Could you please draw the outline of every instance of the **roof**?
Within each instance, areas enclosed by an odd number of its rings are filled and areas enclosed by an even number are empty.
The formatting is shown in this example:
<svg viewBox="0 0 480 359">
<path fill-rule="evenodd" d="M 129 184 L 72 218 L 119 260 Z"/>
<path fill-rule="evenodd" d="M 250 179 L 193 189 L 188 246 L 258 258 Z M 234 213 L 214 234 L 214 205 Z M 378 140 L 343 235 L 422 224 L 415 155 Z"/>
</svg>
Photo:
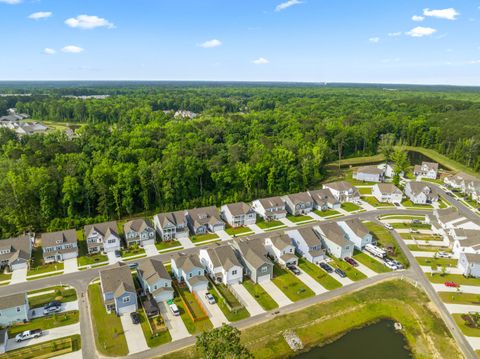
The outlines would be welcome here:
<svg viewBox="0 0 480 359">
<path fill-rule="evenodd" d="M 461 216 L 456 208 L 456 207 L 448 207 L 450 208 L 440 209 L 436 210 L 436 215 L 439 221 L 439 222 L 446 223 L 458 220 L 466 217 Z"/>
<path fill-rule="evenodd" d="M 10 253 L 0 254 L 0 261 L 5 261 L 6 259 L 10 263 L 20 258 L 27 261 L 31 259 L 31 239 L 27 235 L 23 235 L 18 237 L 0 240 L 0 249 L 10 249 Z"/>
<path fill-rule="evenodd" d="M 338 224 L 334 222 L 330 222 L 332 223 L 323 223 L 319 224 L 319 226 L 321 230 L 324 234 L 326 238 L 327 239 L 343 247 L 344 246 L 349 244 L 349 241 L 345 238 L 345 234 Z"/>
<path fill-rule="evenodd" d="M 226 271 L 235 266 L 241 267 L 241 265 L 233 250 L 230 245 L 223 245 L 208 249 L 207 252 L 215 268 L 216 267 L 223 267 Z"/>
<path fill-rule="evenodd" d="M 182 269 L 186 274 L 195 268 L 203 268 L 203 266 L 200 261 L 198 255 L 194 254 L 184 255 L 186 254 L 178 253 L 173 256 L 172 260 L 175 261 L 176 266 L 178 269 Z"/>
<path fill-rule="evenodd" d="M 287 246 L 292 245 L 292 239 L 287 235 L 283 233 L 279 234 L 277 234 L 270 237 L 269 237 L 272 243 L 277 249 L 282 250 L 287 247 Z"/>
<path fill-rule="evenodd" d="M 139 263 L 137 271 L 145 281 L 149 284 L 153 284 L 157 282 L 161 279 L 172 280 L 169 274 L 161 261 L 156 259 L 149 258 Z"/>
<path fill-rule="evenodd" d="M 103 270 L 99 271 L 103 290 L 105 292 L 113 292 L 116 298 L 126 292 L 130 292 L 135 293 L 135 288 L 131 272 L 130 267 L 124 263 L 118 262 L 111 267 Z"/>
<path fill-rule="evenodd" d="M 422 182 L 412 181 L 411 182 L 407 182 L 406 186 L 409 186 L 412 194 L 416 196 L 420 194 L 420 193 L 424 193 L 428 197 L 433 197 L 437 196 L 437 195 L 434 189 L 430 186 Z"/>
<path fill-rule="evenodd" d="M 299 193 L 291 194 L 284 196 L 284 197 L 289 199 L 293 204 L 304 203 L 308 202 L 312 202 L 313 200 L 309 193 L 305 192 L 301 192 Z"/>
<path fill-rule="evenodd" d="M 100 223 L 88 225 L 87 224 L 84 228 L 85 239 L 89 237 L 93 231 L 95 231 L 101 235 L 103 237 L 105 237 L 111 234 L 118 237 L 118 229 L 117 222 L 115 221 L 112 221 L 108 222 Z"/>
<path fill-rule="evenodd" d="M 319 236 L 316 231 L 312 228 L 310 227 L 306 227 L 308 228 L 304 228 L 298 229 L 298 231 L 309 247 L 318 246 L 316 245 L 321 245 L 321 240 Z"/>
<path fill-rule="evenodd" d="M 325 204 L 334 204 L 338 203 L 338 201 L 334 196 L 329 188 L 326 188 L 322 189 L 310 191 L 309 192 L 309 193 L 313 200 L 316 204 L 322 206 Z"/>
<path fill-rule="evenodd" d="M 267 257 L 267 252 L 263 244 L 261 239 L 249 239 L 243 238 L 236 240 L 237 245 L 245 261 L 246 261 L 251 265 L 256 268 L 258 268 L 264 264 L 268 264 L 273 265 Z"/>
<path fill-rule="evenodd" d="M 162 228 L 166 226 L 168 224 L 175 225 L 173 226 L 185 225 L 186 221 L 186 211 L 182 210 L 182 211 L 169 212 L 157 214 L 156 216 Z"/>
<path fill-rule="evenodd" d="M 384 170 L 375 166 L 365 166 L 357 169 L 357 173 L 375 174 L 382 175 L 384 172 Z"/>
<path fill-rule="evenodd" d="M 464 254 L 466 258 L 469 263 L 479 263 L 480 265 L 480 254 L 468 253 L 462 253 Z"/>
<path fill-rule="evenodd" d="M 382 194 L 402 194 L 402 191 L 392 183 L 379 183 L 375 185 Z"/>
<path fill-rule="evenodd" d="M 480 235 L 476 235 L 474 236 L 468 237 L 465 239 L 458 241 L 461 247 L 476 247 L 480 246 Z"/>
<path fill-rule="evenodd" d="M 282 259 L 286 262 L 287 262 L 292 259 L 297 259 L 297 256 L 295 254 L 291 253 L 286 253 L 282 255 L 281 254 L 281 259 Z"/>
<path fill-rule="evenodd" d="M 60 244 L 73 243 L 77 242 L 76 232 L 74 228 L 69 230 L 55 232 L 45 233 L 44 232 L 41 236 L 42 243 L 42 247 L 48 247 L 55 246 Z"/>
<path fill-rule="evenodd" d="M 459 183 L 463 181 L 477 181 L 479 180 L 475 177 L 462 172 L 460 172 L 456 174 L 451 176 L 446 177 L 445 180 L 447 180 L 451 182 L 454 182 Z"/>
<path fill-rule="evenodd" d="M 27 297 L 25 293 L 16 293 L 18 294 L 14 294 L 6 296 L 0 298 L 0 310 L 8 309 L 9 308 L 16 307 L 24 305 L 28 303 Z"/>
<path fill-rule="evenodd" d="M 219 223 L 223 223 L 219 216 L 217 209 L 214 205 L 209 207 L 196 208 L 188 210 L 188 214 L 191 218 L 195 226 L 199 226 L 209 224 L 214 225 Z"/>
<path fill-rule="evenodd" d="M 363 238 L 364 237 L 370 233 L 368 229 L 358 218 L 353 218 L 355 219 L 346 220 L 345 222 L 350 229 L 359 237 Z"/>
<path fill-rule="evenodd" d="M 275 197 L 263 198 L 258 200 L 265 209 L 275 207 L 284 207 L 285 205 L 281 197 L 277 196 Z"/>
<path fill-rule="evenodd" d="M 152 224 L 148 220 L 142 219 L 137 219 L 126 222 L 124 225 L 124 233 L 126 233 L 132 231 L 139 233 L 149 229 L 152 230 L 153 228 Z"/>
<path fill-rule="evenodd" d="M 225 205 L 225 206 L 233 216 L 238 216 L 246 214 L 252 211 L 251 207 L 247 204 L 243 202 L 236 202 L 238 203 L 234 203 Z"/>
<path fill-rule="evenodd" d="M 324 184 L 324 188 L 330 188 L 339 191 L 348 191 L 350 190 L 357 191 L 356 187 L 354 186 L 350 183 L 346 181 L 338 181 L 336 182 L 332 182 Z"/>
<path fill-rule="evenodd" d="M 190 278 L 187 278 L 187 280 L 191 286 L 193 286 L 199 283 L 206 282 L 208 282 L 208 280 L 204 275 L 200 275 L 198 276 L 194 276 Z"/>
<path fill-rule="evenodd" d="M 421 166 L 427 168 L 427 170 L 431 170 L 438 171 L 438 163 L 433 162 L 429 162 L 423 161 Z"/>
</svg>

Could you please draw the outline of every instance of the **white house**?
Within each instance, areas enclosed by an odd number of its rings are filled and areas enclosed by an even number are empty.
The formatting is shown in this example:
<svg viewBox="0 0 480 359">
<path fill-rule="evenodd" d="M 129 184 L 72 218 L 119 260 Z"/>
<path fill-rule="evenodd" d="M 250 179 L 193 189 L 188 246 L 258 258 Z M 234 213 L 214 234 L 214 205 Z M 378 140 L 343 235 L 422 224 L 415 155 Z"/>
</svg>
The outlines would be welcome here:
<svg viewBox="0 0 480 359">
<path fill-rule="evenodd" d="M 454 189 L 457 189 L 463 191 L 461 192 L 465 192 L 467 188 L 469 182 L 477 180 L 477 179 L 472 176 L 466 174 L 462 172 L 460 172 L 454 175 L 445 177 L 444 180 L 445 185 L 446 185 Z"/>
<path fill-rule="evenodd" d="M 383 182 L 384 178 L 385 178 L 384 174 L 384 170 L 375 166 L 365 166 L 359 168 L 353 173 L 352 177 L 360 181 L 375 182 Z"/>
<path fill-rule="evenodd" d="M 154 245 L 156 237 L 156 232 L 153 226 L 150 221 L 143 219 L 136 219 L 127 222 L 123 225 L 126 243 L 128 248 L 134 244 L 137 244 L 142 247 L 146 245 Z"/>
<path fill-rule="evenodd" d="M 480 277 L 480 254 L 468 253 L 461 253 L 457 266 L 458 268 L 462 270 L 464 276 L 469 277 L 473 277 L 477 278 Z"/>
<path fill-rule="evenodd" d="M 431 179 L 436 179 L 438 175 L 438 163 L 428 162 L 423 161 L 421 165 L 415 165 L 414 168 L 414 175 Z"/>
<path fill-rule="evenodd" d="M 321 261 L 325 259 L 325 252 L 322 248 L 321 236 L 311 227 L 307 227 L 303 228 L 286 232 L 287 235 L 292 239 L 292 243 L 294 244 L 296 253 L 297 253 L 310 262 L 316 264 L 320 263 Z"/>
<path fill-rule="evenodd" d="M 384 163 L 379 165 L 379 168 L 383 170 L 384 172 L 384 176 L 388 178 L 390 178 L 394 177 L 394 171 L 393 166 L 389 163 Z M 403 171 L 399 173 L 400 178 L 401 177 L 404 177 L 404 173 Z"/>
<path fill-rule="evenodd" d="M 358 250 L 362 250 L 367 244 L 372 244 L 373 238 L 367 227 L 357 218 L 338 222 L 338 224 L 344 231 L 347 235 L 348 238 L 354 245 Z"/>
<path fill-rule="evenodd" d="M 217 247 L 206 249 L 201 249 L 199 253 L 200 262 L 202 263 L 210 277 L 217 282 L 227 285 L 236 284 L 243 282 L 243 268 L 230 245 L 226 244 Z"/>
<path fill-rule="evenodd" d="M 272 220 L 277 220 L 286 217 L 287 213 L 285 204 L 281 197 L 272 197 L 268 198 L 258 199 L 252 202 L 252 207 L 257 214 L 267 221 Z"/>
<path fill-rule="evenodd" d="M 84 235 L 86 240 L 88 252 L 90 254 L 98 253 L 103 252 L 107 253 L 116 251 L 120 250 L 121 246 L 121 242 L 120 237 L 118 234 L 118 227 L 116 221 L 109 221 L 111 222 L 97 223 L 99 224 L 86 225 L 84 228 Z"/>
<path fill-rule="evenodd" d="M 239 202 L 237 203 L 222 205 L 221 210 L 221 215 L 222 219 L 226 221 L 231 227 L 239 227 L 244 226 L 251 225 L 256 223 L 256 212 L 247 204 L 243 202 Z"/>
<path fill-rule="evenodd" d="M 336 199 L 341 203 L 346 202 L 355 202 L 360 200 L 360 194 L 357 188 L 348 182 L 344 181 L 337 181 L 339 182 L 334 182 L 323 184 L 323 189 L 329 189 Z"/>
<path fill-rule="evenodd" d="M 282 198 L 285 203 L 286 210 L 292 215 L 296 216 L 297 215 L 303 215 L 307 214 L 313 210 L 314 204 L 313 200 L 308 192 L 300 192 L 302 193 L 291 194 L 283 196 Z"/>
<path fill-rule="evenodd" d="M 480 254 L 480 237 L 479 233 L 473 233 L 466 238 L 454 240 L 452 248 L 452 252 L 457 256 L 458 256 L 462 253 Z"/>
<path fill-rule="evenodd" d="M 324 189 L 308 191 L 309 195 L 312 197 L 315 210 L 320 210 L 322 211 L 330 209 L 337 209 L 341 207 L 341 203 L 338 200 L 333 194 L 330 189 L 326 188 Z"/>
<path fill-rule="evenodd" d="M 354 250 L 354 243 L 349 240 L 346 233 L 342 229 L 338 224 L 334 222 L 328 223 L 322 223 L 318 226 L 314 227 L 321 235 L 322 243 L 328 253 L 338 258 L 342 259 L 346 257 L 352 257 Z"/>
<path fill-rule="evenodd" d="M 424 183 L 412 181 L 413 182 L 407 182 L 405 186 L 405 195 L 410 199 L 412 203 L 417 204 L 429 204 L 438 201 L 439 197 L 437 193 L 433 189 L 432 187 Z"/>
<path fill-rule="evenodd" d="M 380 183 L 374 185 L 372 189 L 372 194 L 379 202 L 396 203 L 401 203 L 403 195 L 402 191 L 393 184 L 391 183 Z"/>
<path fill-rule="evenodd" d="M 68 230 L 48 233 L 43 233 L 41 236 L 43 255 L 44 263 L 59 262 L 69 259 L 76 258 L 78 254 L 77 238 L 75 229 Z"/>
<path fill-rule="evenodd" d="M 294 265 L 298 264 L 298 259 L 295 254 L 295 248 L 292 243 L 292 239 L 286 234 L 279 234 L 272 236 L 265 239 L 265 246 L 267 250 L 269 255 L 274 261 L 279 263 L 284 266 L 289 265 Z"/>
</svg>

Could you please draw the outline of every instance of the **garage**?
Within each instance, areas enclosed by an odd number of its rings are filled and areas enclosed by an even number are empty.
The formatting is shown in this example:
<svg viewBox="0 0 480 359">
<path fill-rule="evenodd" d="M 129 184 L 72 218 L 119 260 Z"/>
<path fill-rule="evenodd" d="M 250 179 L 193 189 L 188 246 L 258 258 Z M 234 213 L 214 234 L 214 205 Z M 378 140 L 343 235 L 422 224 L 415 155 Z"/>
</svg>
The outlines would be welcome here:
<svg viewBox="0 0 480 359">
<path fill-rule="evenodd" d="M 135 312 L 137 309 L 137 307 L 135 303 L 128 306 L 118 308 L 118 312 L 120 315 L 127 314 L 132 313 L 130 312 Z"/>
<path fill-rule="evenodd" d="M 269 274 L 268 274 L 266 275 L 265 275 L 257 277 L 257 283 L 259 283 L 266 282 L 271 280 L 271 278 Z"/>
<path fill-rule="evenodd" d="M 10 267 L 12 271 L 24 269 L 28 269 L 28 265 L 26 261 L 16 261 L 12 263 L 11 262 Z"/>
</svg>

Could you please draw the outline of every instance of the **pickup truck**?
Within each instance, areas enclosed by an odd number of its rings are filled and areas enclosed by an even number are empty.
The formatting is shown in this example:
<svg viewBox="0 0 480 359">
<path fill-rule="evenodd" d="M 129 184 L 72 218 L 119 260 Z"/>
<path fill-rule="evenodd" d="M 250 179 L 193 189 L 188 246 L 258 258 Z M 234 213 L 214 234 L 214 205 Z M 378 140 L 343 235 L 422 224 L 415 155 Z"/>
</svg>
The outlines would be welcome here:
<svg viewBox="0 0 480 359">
<path fill-rule="evenodd" d="M 42 337 L 42 330 L 40 329 L 33 329 L 35 330 L 31 330 L 25 331 L 16 335 L 15 338 L 16 342 L 20 342 L 26 340 L 40 337 L 41 335 Z"/>
</svg>

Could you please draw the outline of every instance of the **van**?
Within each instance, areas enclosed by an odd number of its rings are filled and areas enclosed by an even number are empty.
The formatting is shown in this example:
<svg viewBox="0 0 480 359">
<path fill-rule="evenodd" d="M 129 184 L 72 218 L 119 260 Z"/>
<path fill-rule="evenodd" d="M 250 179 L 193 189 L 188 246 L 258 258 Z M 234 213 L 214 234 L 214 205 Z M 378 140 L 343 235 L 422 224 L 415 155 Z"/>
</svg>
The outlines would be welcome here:
<svg viewBox="0 0 480 359">
<path fill-rule="evenodd" d="M 170 309 L 172 312 L 174 316 L 179 316 L 180 314 L 180 312 L 176 304 L 173 303 L 169 305 Z"/>
</svg>

